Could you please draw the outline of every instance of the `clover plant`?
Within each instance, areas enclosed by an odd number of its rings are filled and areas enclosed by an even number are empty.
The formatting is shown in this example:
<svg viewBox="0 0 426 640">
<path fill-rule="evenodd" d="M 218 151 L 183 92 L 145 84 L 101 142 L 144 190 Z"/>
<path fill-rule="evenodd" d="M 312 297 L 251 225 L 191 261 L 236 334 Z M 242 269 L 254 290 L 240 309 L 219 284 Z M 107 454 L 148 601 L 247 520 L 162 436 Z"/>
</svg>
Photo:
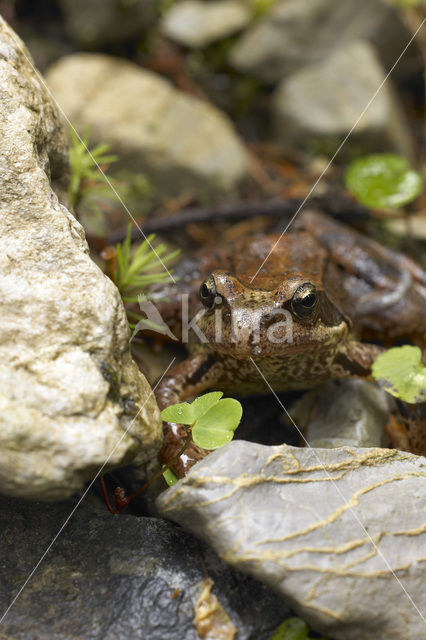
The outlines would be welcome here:
<svg viewBox="0 0 426 640">
<path fill-rule="evenodd" d="M 398 209 L 408 204 L 421 194 L 423 187 L 423 180 L 421 175 L 416 171 L 410 168 L 408 161 L 404 157 L 390 153 L 371 154 L 354 160 L 350 165 L 345 174 L 345 182 L 347 187 L 358 200 L 362 204 L 367 207 L 377 209 Z"/>
<path fill-rule="evenodd" d="M 312 636 L 309 635 L 310 630 L 307 624 L 302 619 L 295 617 L 290 617 L 279 625 L 269 640 L 313 640 Z M 327 640 L 324 636 L 320 640 Z"/>
<path fill-rule="evenodd" d="M 377 357 L 372 367 L 372 375 L 390 394 L 409 403 L 426 402 L 426 368 L 422 363 L 422 355 L 421 351 L 417 346 L 405 345 L 404 346 L 391 348 Z"/>
<path fill-rule="evenodd" d="M 187 445 L 191 440 L 199 447 L 210 450 L 216 449 L 231 441 L 242 417 L 242 406 L 237 400 L 230 398 L 222 399 L 223 392 L 211 392 L 197 398 L 191 403 L 184 402 L 169 406 L 161 412 L 161 416 L 164 421 L 182 424 L 188 427 Z M 164 474 L 167 484 L 174 484 L 175 480 L 169 468 Z"/>
</svg>

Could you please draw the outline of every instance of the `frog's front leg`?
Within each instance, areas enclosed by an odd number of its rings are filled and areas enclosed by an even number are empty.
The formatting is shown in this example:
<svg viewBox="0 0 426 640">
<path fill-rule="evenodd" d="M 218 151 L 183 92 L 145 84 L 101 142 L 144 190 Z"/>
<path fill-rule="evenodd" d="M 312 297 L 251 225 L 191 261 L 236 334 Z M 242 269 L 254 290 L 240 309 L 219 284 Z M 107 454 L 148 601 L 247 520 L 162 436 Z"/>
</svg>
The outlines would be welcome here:
<svg viewBox="0 0 426 640">
<path fill-rule="evenodd" d="M 215 385 L 219 378 L 220 368 L 213 355 L 199 355 L 188 359 L 173 367 L 170 371 L 161 381 L 155 390 L 156 400 L 161 410 L 173 404 L 179 403 L 186 399 L 199 394 Z M 187 437 L 186 429 L 181 425 L 173 423 L 164 423 L 163 431 L 164 435 L 163 445 L 159 453 L 160 462 L 168 463 L 175 457 L 183 446 Z M 173 468 L 179 477 L 183 477 L 194 464 L 205 457 L 208 452 L 191 442 L 177 462 L 173 464 Z"/>
<path fill-rule="evenodd" d="M 373 344 L 359 342 L 352 339 L 342 343 L 337 351 L 333 361 L 333 368 L 337 365 L 337 369 L 332 376 L 336 378 L 348 376 L 353 377 L 365 377 L 367 378 L 371 376 L 371 369 L 374 361 L 384 350 L 383 348 Z"/>
</svg>

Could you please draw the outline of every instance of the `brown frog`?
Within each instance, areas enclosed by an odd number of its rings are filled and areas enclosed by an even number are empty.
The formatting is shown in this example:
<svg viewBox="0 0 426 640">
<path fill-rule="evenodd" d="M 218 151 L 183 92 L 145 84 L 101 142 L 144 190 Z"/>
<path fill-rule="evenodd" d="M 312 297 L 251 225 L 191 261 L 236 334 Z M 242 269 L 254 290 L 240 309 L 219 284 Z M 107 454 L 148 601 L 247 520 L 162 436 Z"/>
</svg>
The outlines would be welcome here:
<svg viewBox="0 0 426 640">
<path fill-rule="evenodd" d="M 189 314 L 199 308 L 196 318 L 196 331 L 189 331 L 189 358 L 171 369 L 155 390 L 160 409 L 211 389 L 239 395 L 269 391 L 269 385 L 276 392 L 291 389 L 306 389 L 327 380 L 352 376 L 369 376 L 372 362 L 382 349 L 375 342 L 388 346 L 397 339 L 423 340 L 426 329 L 426 273 L 419 265 L 407 257 L 395 252 L 317 212 L 308 211 L 301 214 L 292 231 L 281 238 L 277 235 L 265 235 L 243 240 L 234 245 L 203 253 L 178 267 L 179 283 L 166 293 L 170 300 L 167 306 L 159 305 L 164 318 L 170 322 L 175 332 L 178 328 L 176 321 L 183 293 L 189 294 Z M 166 425 L 161 459 L 170 460 L 183 443 L 185 432 L 179 425 Z M 177 467 L 180 475 L 205 454 L 192 444 Z M 414 448 L 424 448 L 423 434 L 413 433 Z"/>
</svg>

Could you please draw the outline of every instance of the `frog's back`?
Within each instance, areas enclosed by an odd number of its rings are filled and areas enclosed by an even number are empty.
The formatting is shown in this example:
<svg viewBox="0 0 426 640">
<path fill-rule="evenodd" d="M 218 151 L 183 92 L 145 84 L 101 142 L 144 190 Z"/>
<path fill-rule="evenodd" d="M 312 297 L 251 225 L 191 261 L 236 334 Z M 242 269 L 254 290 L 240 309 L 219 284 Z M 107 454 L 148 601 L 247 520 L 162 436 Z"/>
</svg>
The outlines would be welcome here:
<svg viewBox="0 0 426 640">
<path fill-rule="evenodd" d="M 366 236 L 318 212 L 306 211 L 297 222 L 296 229 L 308 232 L 321 246 L 327 253 L 327 260 L 323 272 L 324 286 L 336 303 L 352 320 L 358 332 L 362 338 L 390 343 L 398 338 L 421 340 L 426 332 L 426 271 L 416 262 L 405 255 L 387 248 Z"/>
</svg>

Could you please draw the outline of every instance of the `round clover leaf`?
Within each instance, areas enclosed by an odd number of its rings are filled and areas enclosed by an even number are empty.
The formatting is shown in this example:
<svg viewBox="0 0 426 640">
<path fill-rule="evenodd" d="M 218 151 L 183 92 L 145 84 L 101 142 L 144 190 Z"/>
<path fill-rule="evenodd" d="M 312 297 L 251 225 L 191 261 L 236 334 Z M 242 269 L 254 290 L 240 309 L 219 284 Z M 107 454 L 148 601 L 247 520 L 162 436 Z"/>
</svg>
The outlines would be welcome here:
<svg viewBox="0 0 426 640">
<path fill-rule="evenodd" d="M 416 346 L 404 345 L 406 346 L 392 348 L 377 357 L 372 367 L 372 373 L 374 378 L 392 395 L 409 403 L 416 403 L 426 401 L 426 368 L 422 363 L 422 357 L 421 350 Z"/>
<path fill-rule="evenodd" d="M 223 395 L 223 392 L 211 392 L 201 396 L 197 398 L 193 401 L 192 406 L 194 413 L 194 417 L 196 421 L 199 418 L 209 410 L 213 406 L 219 402 Z"/>
<path fill-rule="evenodd" d="M 218 448 L 231 441 L 235 430 L 238 426 L 240 422 L 242 414 L 242 408 L 240 403 L 236 399 L 226 398 L 219 401 L 215 404 L 195 422 L 192 432 L 193 440 L 195 444 L 203 448 L 211 450 Z"/>
<path fill-rule="evenodd" d="M 230 398 L 222 399 L 223 392 L 211 392 L 197 398 L 191 403 L 179 403 L 166 408 L 160 413 L 163 420 L 192 426 L 192 439 L 196 445 L 209 450 L 216 449 L 232 440 L 234 433 L 240 422 L 242 414 L 241 404 L 236 400 Z"/>
<path fill-rule="evenodd" d="M 168 407 L 161 412 L 161 417 L 164 421 L 178 423 L 188 425 L 192 425 L 195 420 L 193 406 L 190 404 L 185 402 L 183 403 L 176 404 Z"/>
<path fill-rule="evenodd" d="M 423 189 L 423 180 L 420 174 L 410 168 L 406 158 L 392 153 L 382 153 L 369 155 L 352 162 L 345 174 L 345 182 L 347 187 L 364 206 L 377 209 L 396 209 L 410 202 L 420 195 Z"/>
</svg>

